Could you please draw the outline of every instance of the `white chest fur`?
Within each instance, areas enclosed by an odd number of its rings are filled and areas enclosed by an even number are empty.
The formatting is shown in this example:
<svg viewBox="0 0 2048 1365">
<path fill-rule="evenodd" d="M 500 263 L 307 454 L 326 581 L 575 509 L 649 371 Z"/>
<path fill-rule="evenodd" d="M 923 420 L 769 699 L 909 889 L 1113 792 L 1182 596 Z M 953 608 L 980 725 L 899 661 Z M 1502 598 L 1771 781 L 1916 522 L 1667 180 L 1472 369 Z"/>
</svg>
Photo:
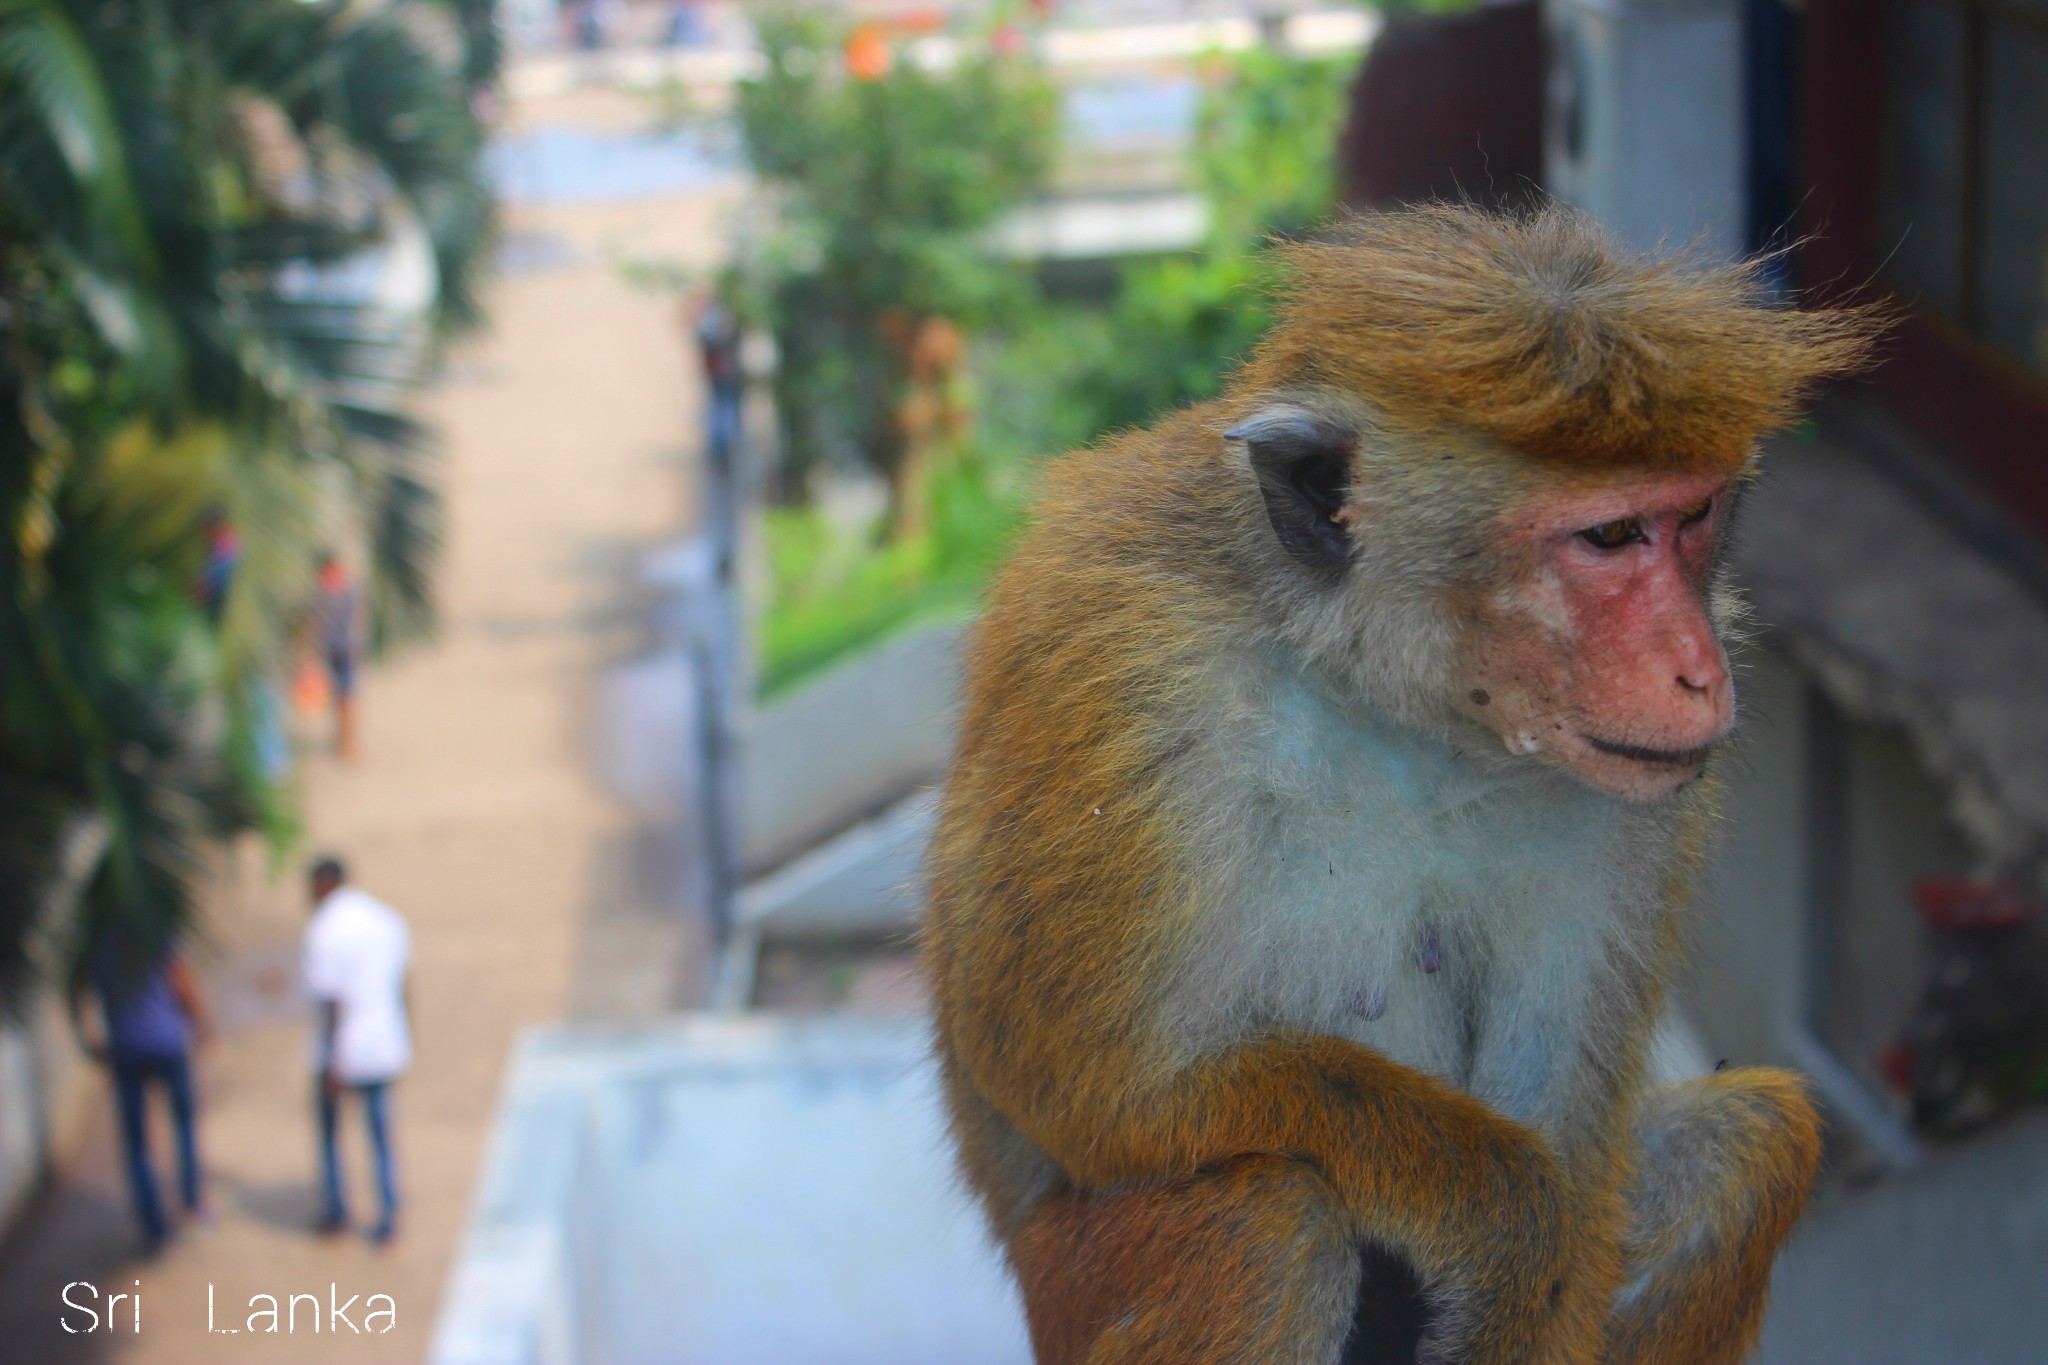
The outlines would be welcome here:
<svg viewBox="0 0 2048 1365">
<path fill-rule="evenodd" d="M 1194 764 L 1228 765 L 1199 788 L 1257 795 L 1230 808 L 1194 805 L 1196 844 L 1220 893 L 1204 905 L 1197 948 L 1170 1008 L 1169 1027 L 1197 1049 L 1250 1025 L 1269 1024 L 1347 1037 L 1466 1089 L 1512 1117 L 1559 1133 L 1596 1079 L 1617 1011 L 1635 1007 L 1626 979 L 1642 969 L 1644 943 L 1661 914 L 1658 871 L 1669 844 L 1657 817 L 1547 771 L 1473 759 L 1440 739 L 1347 717 L 1304 682 L 1274 683 L 1256 728 L 1223 723 Z"/>
</svg>

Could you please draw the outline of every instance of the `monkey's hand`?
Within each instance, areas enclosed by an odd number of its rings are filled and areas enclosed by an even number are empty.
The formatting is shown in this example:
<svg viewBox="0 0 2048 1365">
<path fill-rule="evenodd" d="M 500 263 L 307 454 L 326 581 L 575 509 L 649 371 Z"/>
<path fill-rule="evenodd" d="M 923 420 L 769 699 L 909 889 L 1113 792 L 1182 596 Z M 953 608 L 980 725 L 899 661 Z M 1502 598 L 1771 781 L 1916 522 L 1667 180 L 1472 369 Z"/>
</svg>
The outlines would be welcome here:
<svg viewBox="0 0 2048 1365">
<path fill-rule="evenodd" d="M 1273 1031 L 1210 1058 L 1151 1077 L 1135 1058 L 1095 1056 L 1082 1075 L 1057 1090 L 1006 1085 L 993 1066 L 976 1077 L 990 1097 L 1082 1186 L 1103 1188 L 1183 1176 L 1248 1153 L 1284 1155 L 1320 1169 L 1359 1240 L 1372 1240 L 1410 1258 L 1434 1313 L 1423 1359 L 1493 1365 L 1540 1359 L 1563 1286 L 1566 1233 L 1566 1179 L 1538 1136 L 1462 1091 L 1355 1044 L 1326 1036 Z"/>
<path fill-rule="evenodd" d="M 1819 1120 L 1797 1075 L 1771 1068 L 1742 1068 L 1655 1090 L 1646 1097 L 1634 1125 L 1639 1154 L 1628 1196 L 1628 1232 L 1623 1246 L 1628 1278 L 1616 1304 L 1606 1360 L 1627 1365 L 1727 1365 L 1745 1358 L 1759 1330 L 1775 1250 L 1805 1207 L 1822 1148 Z"/>
</svg>

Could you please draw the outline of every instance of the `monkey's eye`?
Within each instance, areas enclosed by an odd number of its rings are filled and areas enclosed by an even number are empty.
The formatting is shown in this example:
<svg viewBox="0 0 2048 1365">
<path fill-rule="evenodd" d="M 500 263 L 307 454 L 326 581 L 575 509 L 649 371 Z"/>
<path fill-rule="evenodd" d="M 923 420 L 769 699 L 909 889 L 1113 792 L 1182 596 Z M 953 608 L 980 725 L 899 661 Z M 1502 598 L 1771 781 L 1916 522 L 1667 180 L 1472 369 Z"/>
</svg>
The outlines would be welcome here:
<svg viewBox="0 0 2048 1365">
<path fill-rule="evenodd" d="M 1690 526 L 1696 524 L 1706 519 L 1713 509 L 1714 499 L 1709 496 L 1680 511 L 1680 526 Z"/>
<path fill-rule="evenodd" d="M 1580 535 L 1586 542 L 1603 551 L 1615 551 L 1629 544 L 1645 542 L 1646 538 L 1639 519 L 1631 517 L 1612 521 L 1581 531 Z"/>
</svg>

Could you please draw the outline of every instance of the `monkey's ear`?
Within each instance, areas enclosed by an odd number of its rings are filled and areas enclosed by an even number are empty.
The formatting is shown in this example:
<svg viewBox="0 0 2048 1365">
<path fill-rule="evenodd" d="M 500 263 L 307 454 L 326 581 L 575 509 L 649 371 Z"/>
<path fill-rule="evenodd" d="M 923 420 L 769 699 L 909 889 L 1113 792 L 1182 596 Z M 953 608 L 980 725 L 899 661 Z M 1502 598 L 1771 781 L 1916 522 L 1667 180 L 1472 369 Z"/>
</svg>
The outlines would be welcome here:
<svg viewBox="0 0 2048 1365">
<path fill-rule="evenodd" d="M 1255 416 L 1223 432 L 1226 439 L 1244 442 L 1277 540 L 1290 555 L 1309 567 L 1332 569 L 1346 567 L 1352 556 L 1352 540 L 1339 518 L 1349 493 L 1349 460 L 1356 436 L 1297 409 Z"/>
</svg>

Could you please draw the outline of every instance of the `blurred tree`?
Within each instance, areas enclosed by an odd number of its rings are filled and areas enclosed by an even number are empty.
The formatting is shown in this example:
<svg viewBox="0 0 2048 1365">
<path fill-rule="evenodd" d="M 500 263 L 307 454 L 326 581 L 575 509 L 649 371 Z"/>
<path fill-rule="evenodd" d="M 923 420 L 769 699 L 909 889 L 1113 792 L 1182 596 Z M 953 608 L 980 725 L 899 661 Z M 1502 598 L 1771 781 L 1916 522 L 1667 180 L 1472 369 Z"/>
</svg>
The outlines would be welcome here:
<svg viewBox="0 0 2048 1365">
<path fill-rule="evenodd" d="M 907 446 L 900 416 L 918 339 L 933 319 L 973 329 L 1019 300 L 1027 286 L 1019 271 L 988 255 L 985 232 L 1043 177 L 1055 145 L 1057 107 L 1053 90 L 1013 28 L 960 36 L 954 61 L 928 66 L 892 49 L 888 35 L 873 26 L 847 31 L 841 18 L 818 9 L 771 10 L 757 21 L 765 71 L 738 88 L 737 117 L 746 159 L 773 196 L 775 227 L 740 266 L 736 284 L 741 311 L 770 327 L 781 351 L 776 393 L 786 430 L 780 496 L 799 498 L 811 468 L 827 460 L 860 461 L 885 476 L 900 496 Z"/>
<path fill-rule="evenodd" d="M 1215 395 L 1231 365 L 1254 344 L 1270 322 L 1261 252 L 1270 238 L 1299 235 L 1328 217 L 1336 205 L 1336 143 L 1354 58 L 1302 58 L 1258 47 L 1212 63 L 1200 106 L 1193 149 L 1193 178 L 1210 209 L 1210 231 L 1201 251 L 1138 264 L 1124 270 L 1116 300 L 1100 325 L 1083 321 L 1073 328 L 1064 381 L 1079 439 L 1150 421 L 1167 410 Z"/>
<path fill-rule="evenodd" d="M 445 11 L 452 23 L 460 57 L 459 63 L 465 87 L 473 94 L 482 93 L 489 97 L 494 95 L 502 69 L 505 53 L 503 35 L 498 23 L 498 0 L 428 0 L 432 5 Z"/>
<path fill-rule="evenodd" d="M 448 337 L 473 324 L 494 222 L 476 110 L 498 58 L 489 5 L 453 0 L 369 6 L 330 0 L 0 0 L 0 487 L 0 1007 L 19 1007 L 29 972 L 93 926 L 116 920 L 143 943 L 183 921 L 207 836 L 258 823 L 279 834 L 291 820 L 277 772 L 274 689 L 339 497 L 369 545 L 373 638 L 385 643 L 426 629 L 439 518 L 426 432 L 397 406 Z M 231 573 L 208 585 L 208 554 L 226 527 L 238 542 Z"/>
<path fill-rule="evenodd" d="M 1354 56 L 1300 57 L 1266 48 L 1251 48 L 1216 68 L 1199 107 L 1194 152 L 1195 181 L 1211 207 L 1210 247 L 1234 250 L 1258 245 L 1271 235 L 1295 236 L 1325 221 L 1336 203 L 1336 141 L 1344 117 L 1346 89 L 1358 65 Z"/>
</svg>

